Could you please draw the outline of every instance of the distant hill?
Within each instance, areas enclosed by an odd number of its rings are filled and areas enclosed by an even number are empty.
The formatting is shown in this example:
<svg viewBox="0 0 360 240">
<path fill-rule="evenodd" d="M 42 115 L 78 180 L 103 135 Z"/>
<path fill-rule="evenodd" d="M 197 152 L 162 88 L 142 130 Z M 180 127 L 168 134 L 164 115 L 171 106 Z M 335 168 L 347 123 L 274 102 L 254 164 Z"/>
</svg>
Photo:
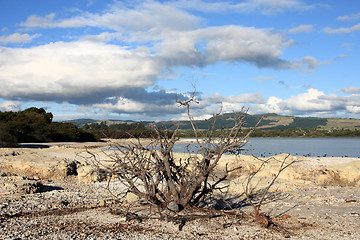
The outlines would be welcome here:
<svg viewBox="0 0 360 240">
<path fill-rule="evenodd" d="M 73 124 L 77 126 L 78 127 L 83 127 L 85 124 L 98 123 L 104 122 L 107 125 L 119 124 L 126 123 L 134 123 L 137 121 L 127 120 L 103 120 L 85 119 L 76 119 L 72 120 L 65 121 L 63 122 L 68 122 Z"/>
<path fill-rule="evenodd" d="M 357 129 L 360 130 L 360 119 L 355 119 L 329 118 L 307 117 L 284 116 L 272 113 L 261 115 L 254 115 L 246 114 L 244 128 L 248 128 L 253 127 L 264 115 L 264 118 L 258 128 L 265 130 L 297 129 L 323 130 L 346 129 L 353 130 Z M 184 130 L 191 130 L 191 125 L 189 121 L 162 121 L 155 124 L 161 129 L 173 130 L 177 129 Z M 135 123 L 135 121 L 109 120 L 79 119 L 67 121 L 74 124 L 79 127 L 81 127 L 87 124 L 104 122 L 107 125 L 127 123 Z M 217 116 L 215 128 L 230 128 L 233 126 L 236 113 L 227 113 Z M 195 121 L 197 128 L 203 130 L 209 130 L 213 122 L 213 117 L 208 119 Z M 148 128 L 154 122 L 143 122 Z"/>
<path fill-rule="evenodd" d="M 264 117 L 258 128 L 263 130 L 286 129 L 302 129 L 323 130 L 346 129 L 353 130 L 360 129 L 360 119 L 351 119 L 329 118 L 305 117 L 284 116 L 271 113 L 267 114 L 261 115 L 251 115 L 247 114 L 245 117 L 245 121 L 244 128 L 254 127 L 263 115 Z M 156 124 L 158 127 L 171 130 L 175 130 L 177 128 L 181 130 L 191 130 L 191 125 L 189 121 L 163 121 Z M 217 116 L 215 128 L 230 128 L 233 126 L 236 113 L 227 113 Z M 213 122 L 213 118 L 195 121 L 196 125 L 198 129 L 206 130 L 210 129 Z"/>
<path fill-rule="evenodd" d="M 82 127 L 83 125 L 93 123 L 98 121 L 99 120 L 89 119 L 76 119 L 72 120 L 65 121 L 63 122 L 68 122 L 73 124 L 77 126 L 78 127 Z"/>
<path fill-rule="evenodd" d="M 271 121 L 269 124 L 263 125 L 260 128 L 276 129 L 281 128 L 298 128 L 307 129 L 328 130 L 333 130 L 337 129 L 338 130 L 345 129 L 351 130 L 360 129 L 360 119 L 356 119 L 328 118 L 306 117 L 283 116 L 275 114 L 268 114 L 270 115 L 265 115 L 264 120 L 268 120 Z"/>
</svg>

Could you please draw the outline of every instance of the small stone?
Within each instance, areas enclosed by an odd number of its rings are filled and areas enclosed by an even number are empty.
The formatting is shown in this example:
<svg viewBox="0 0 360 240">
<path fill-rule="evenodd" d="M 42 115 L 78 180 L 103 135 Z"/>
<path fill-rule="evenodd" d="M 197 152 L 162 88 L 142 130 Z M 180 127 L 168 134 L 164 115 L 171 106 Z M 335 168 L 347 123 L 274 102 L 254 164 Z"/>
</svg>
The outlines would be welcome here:
<svg viewBox="0 0 360 240">
<path fill-rule="evenodd" d="M 139 201 L 139 197 L 135 194 L 130 192 L 128 194 L 127 192 L 126 199 L 127 203 L 133 203 L 137 201 Z"/>
<path fill-rule="evenodd" d="M 106 201 L 104 200 L 100 200 L 99 206 L 101 207 L 105 207 L 106 205 Z"/>
<path fill-rule="evenodd" d="M 177 212 L 176 213 L 180 211 L 179 205 L 174 201 L 170 202 L 167 206 L 167 209 L 173 212 Z"/>
<path fill-rule="evenodd" d="M 282 214 L 282 219 L 284 220 L 292 217 L 288 214 L 284 214 L 283 216 Z"/>
</svg>

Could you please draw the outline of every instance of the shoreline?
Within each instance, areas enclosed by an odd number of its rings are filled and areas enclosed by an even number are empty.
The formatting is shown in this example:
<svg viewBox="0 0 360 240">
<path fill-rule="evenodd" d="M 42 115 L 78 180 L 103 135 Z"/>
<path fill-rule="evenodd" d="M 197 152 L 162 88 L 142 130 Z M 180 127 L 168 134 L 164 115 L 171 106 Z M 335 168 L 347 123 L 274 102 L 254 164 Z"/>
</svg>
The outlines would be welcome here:
<svg viewBox="0 0 360 240">
<path fill-rule="evenodd" d="M 0 165 L 5 169 L 12 169 L 20 174 L 26 173 L 30 174 L 46 176 L 51 175 L 51 169 L 58 165 L 57 168 L 66 169 L 71 162 L 76 162 L 82 169 L 91 168 L 86 161 L 85 155 L 87 150 L 100 156 L 100 158 L 106 158 L 106 154 L 110 154 L 114 152 L 113 150 L 104 150 L 104 147 L 113 144 L 127 144 L 136 143 L 137 139 L 120 139 L 101 142 L 90 142 L 78 143 L 72 142 L 50 143 L 33 143 L 41 148 L 0 148 Z M 239 164 L 256 165 L 259 159 L 268 159 L 273 158 L 281 160 L 287 157 L 291 160 L 295 160 L 296 164 L 294 166 L 298 172 L 309 171 L 323 171 L 330 169 L 338 172 L 347 178 L 351 175 L 354 180 L 358 175 L 360 180 L 360 159 L 348 157 L 308 157 L 291 155 L 286 153 L 282 153 L 268 157 L 263 157 L 259 156 L 253 157 L 249 155 L 223 155 L 221 162 L 224 166 L 226 162 L 234 164 Z M 181 139 L 180 143 L 191 143 L 195 139 Z M 152 140 L 146 139 L 142 139 L 142 144 L 148 144 Z M 185 153 L 173 152 L 179 157 L 184 156 Z M 63 178 L 65 173 L 59 173 Z M 31 145 L 29 142 L 27 145 Z"/>
</svg>

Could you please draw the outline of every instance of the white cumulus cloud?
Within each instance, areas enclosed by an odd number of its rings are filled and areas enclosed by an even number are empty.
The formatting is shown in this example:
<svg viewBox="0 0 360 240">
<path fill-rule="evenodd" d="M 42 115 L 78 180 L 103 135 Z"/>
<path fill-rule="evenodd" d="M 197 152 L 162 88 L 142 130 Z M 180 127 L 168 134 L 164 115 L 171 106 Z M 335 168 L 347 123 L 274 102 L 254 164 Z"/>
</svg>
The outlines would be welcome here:
<svg viewBox="0 0 360 240">
<path fill-rule="evenodd" d="M 332 28 L 328 27 L 324 29 L 324 32 L 328 34 L 346 34 L 354 32 L 360 31 L 360 24 L 357 24 L 350 27 L 334 28 Z"/>
<path fill-rule="evenodd" d="M 116 93 L 119 89 L 138 87 L 147 87 L 152 85 L 155 77 L 162 71 L 154 60 L 146 53 L 128 50 L 116 45 L 107 45 L 99 43 L 80 41 L 78 42 L 58 42 L 27 49 L 13 48 L 0 48 L 1 57 L 0 62 L 2 69 L 0 76 L 2 87 L 0 97 L 7 98 L 20 98 L 36 100 L 47 100 L 77 102 L 94 102 L 101 101 L 105 97 L 111 96 Z"/>
<path fill-rule="evenodd" d="M 41 35 L 39 34 L 30 35 L 25 33 L 26 34 L 13 33 L 13 34 L 5 36 L 0 36 L 0 43 L 8 44 L 9 43 L 24 43 L 29 42 L 35 38 L 39 37 Z"/>
<path fill-rule="evenodd" d="M 23 104 L 19 101 L 2 101 L 4 102 L 0 102 L 0 111 L 19 111 L 20 109 L 20 105 Z"/>
<path fill-rule="evenodd" d="M 27 30 L 58 28 L 78 32 L 83 31 L 83 35 L 73 36 L 45 44 L 19 48 L 0 47 L 0 81 L 1 85 L 0 98 L 11 100 L 27 100 L 77 104 L 79 106 L 89 106 L 111 112 L 145 114 L 154 116 L 179 113 L 178 108 L 174 107 L 175 93 L 164 90 L 150 92 L 148 88 L 157 84 L 157 80 L 177 67 L 203 67 L 222 62 L 250 63 L 260 68 L 309 70 L 327 63 L 310 56 L 306 56 L 297 60 L 284 59 L 283 50 L 294 45 L 294 40 L 288 38 L 285 34 L 268 29 L 231 25 L 207 27 L 203 19 L 185 10 L 202 5 L 209 11 L 220 6 L 242 12 L 259 12 L 263 14 L 277 14 L 289 9 L 304 10 L 314 7 L 299 0 L 254 0 L 236 3 L 222 2 L 194 1 L 192 6 L 186 7 L 184 3 L 191 3 L 187 1 L 171 1 L 162 3 L 153 1 L 140 1 L 135 4 L 128 2 L 118 2 L 102 12 L 76 12 L 74 16 L 67 18 L 60 18 L 54 12 L 42 16 L 32 15 L 19 25 Z M 250 105 L 261 104 L 283 109 L 279 99 L 271 98 L 267 101 L 260 93 L 231 96 L 223 96 L 216 94 L 209 96 L 202 96 L 202 103 L 198 105 L 205 108 L 197 113 L 203 116 L 217 109 L 220 102 L 225 111 L 238 110 L 245 104 Z M 15 34 L 1 37 L 1 42 L 27 42 L 40 35 Z M 297 32 L 310 30 L 310 25 L 304 25 L 292 30 Z M 96 30 L 92 35 L 90 30 Z"/>
<path fill-rule="evenodd" d="M 289 30 L 289 33 L 295 34 L 302 33 L 307 33 L 312 32 L 314 28 L 313 25 L 300 25 L 300 26 L 293 28 Z"/>
<path fill-rule="evenodd" d="M 273 96 L 269 97 L 266 103 L 255 105 L 252 110 L 253 112 L 264 113 L 272 112 L 273 113 L 293 115 L 320 115 L 341 112 L 354 113 L 358 113 L 357 110 L 360 106 L 360 95 L 354 94 L 350 96 L 341 96 L 333 94 L 329 94 L 327 95 L 323 92 L 313 88 L 311 88 L 306 91 L 308 92 L 301 93 L 295 96 L 285 99 L 278 98 Z"/>
<path fill-rule="evenodd" d="M 355 21 L 359 19 L 360 19 L 360 13 L 357 13 L 353 14 L 340 16 L 336 19 L 339 21 Z"/>
</svg>

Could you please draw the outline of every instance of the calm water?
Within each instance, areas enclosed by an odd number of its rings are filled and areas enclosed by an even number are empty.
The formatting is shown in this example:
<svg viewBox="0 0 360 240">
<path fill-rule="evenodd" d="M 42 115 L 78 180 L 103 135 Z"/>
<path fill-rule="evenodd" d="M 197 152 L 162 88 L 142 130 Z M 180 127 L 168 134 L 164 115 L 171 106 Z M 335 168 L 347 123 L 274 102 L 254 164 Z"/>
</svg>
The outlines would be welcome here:
<svg viewBox="0 0 360 240">
<path fill-rule="evenodd" d="M 255 156 L 262 157 L 268 157 L 277 154 L 284 153 L 288 153 L 295 156 L 326 157 L 349 157 L 360 158 L 360 138 L 250 138 L 250 140 L 244 148 L 250 150 Z M 174 152 L 184 152 L 184 148 L 190 144 L 186 143 L 180 143 L 175 145 Z M 194 143 L 189 146 L 191 151 L 196 151 L 196 147 Z M 247 154 L 245 150 L 242 154 Z"/>
</svg>

